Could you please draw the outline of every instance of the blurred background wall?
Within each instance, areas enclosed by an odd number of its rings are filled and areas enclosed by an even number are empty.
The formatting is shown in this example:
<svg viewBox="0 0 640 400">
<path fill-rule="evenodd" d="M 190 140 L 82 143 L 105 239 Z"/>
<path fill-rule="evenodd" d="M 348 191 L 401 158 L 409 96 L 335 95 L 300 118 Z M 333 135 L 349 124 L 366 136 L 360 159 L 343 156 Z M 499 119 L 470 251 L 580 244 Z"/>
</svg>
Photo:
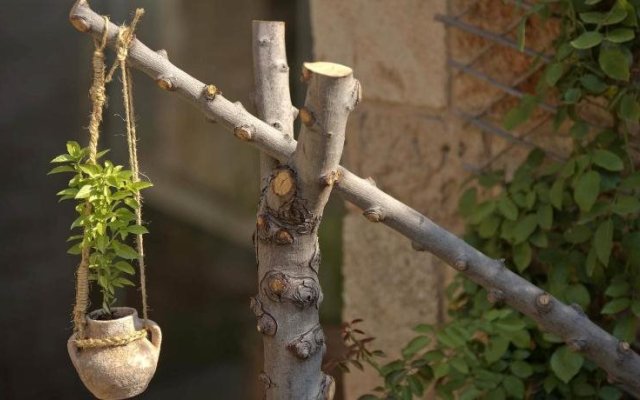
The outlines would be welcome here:
<svg viewBox="0 0 640 400">
<path fill-rule="evenodd" d="M 255 295 L 257 279 L 251 239 L 258 196 L 258 153 L 238 142 L 220 127 L 204 119 L 199 110 L 158 89 L 146 76 L 134 71 L 135 99 L 139 130 L 142 172 L 156 185 L 146 195 L 145 218 L 152 233 L 145 241 L 147 257 L 151 315 L 164 329 L 164 342 L 159 368 L 150 388 L 141 399 L 261 398 L 257 378 L 262 362 L 260 337 L 255 331 L 255 319 L 249 308 L 249 296 Z M 71 314 L 74 292 L 74 272 L 79 259 L 66 253 L 70 225 L 75 216 L 71 202 L 58 204 L 55 193 L 67 183 L 62 175 L 46 176 L 51 158 L 63 151 L 67 139 L 87 143 L 89 100 L 91 39 L 71 29 L 67 17 L 73 1 L 4 0 L 0 14 L 0 128 L 2 175 L 0 218 L 2 228 L 0 289 L 0 399 L 89 399 L 66 354 L 65 342 L 71 333 Z M 239 100 L 252 112 L 250 97 L 253 85 L 251 46 L 251 19 L 284 20 L 287 25 L 287 41 L 294 101 L 300 105 L 305 95 L 298 79 L 301 62 L 310 59 L 311 46 L 308 5 L 305 1 L 209 0 L 205 1 L 93 0 L 90 5 L 98 12 L 107 14 L 118 24 L 128 20 L 136 6 L 147 9 L 137 35 L 151 48 L 166 49 L 171 60 L 203 81 L 216 83 L 229 99 Z M 323 267 L 321 272 L 326 294 L 322 317 L 330 330 L 340 322 L 341 202 L 334 202 L 323 223 Z M 109 87 L 109 100 L 100 147 L 113 149 L 109 157 L 121 163 L 127 162 L 119 82 Z M 121 303 L 139 307 L 139 294 L 134 290 L 120 297 Z"/>
</svg>

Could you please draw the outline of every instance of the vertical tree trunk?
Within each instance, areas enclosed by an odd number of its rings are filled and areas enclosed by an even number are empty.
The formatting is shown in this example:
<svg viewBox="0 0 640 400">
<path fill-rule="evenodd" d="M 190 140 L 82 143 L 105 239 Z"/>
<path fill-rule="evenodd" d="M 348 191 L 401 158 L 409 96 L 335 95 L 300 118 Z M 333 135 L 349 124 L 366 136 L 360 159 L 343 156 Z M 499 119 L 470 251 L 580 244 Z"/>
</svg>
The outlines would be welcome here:
<svg viewBox="0 0 640 400">
<path fill-rule="evenodd" d="M 258 320 L 257 328 L 264 336 L 264 371 L 260 377 L 265 386 L 267 399 L 332 399 L 334 391 L 334 380 L 320 371 L 325 347 L 323 333 L 319 323 L 318 309 L 322 300 L 322 293 L 318 278 L 320 259 L 317 231 L 325 205 L 336 177 L 344 141 L 344 133 L 348 115 L 358 101 L 359 87 L 349 68 L 329 63 L 305 64 L 304 76 L 309 85 L 306 103 L 300 114 L 303 124 L 294 156 L 286 163 L 280 164 L 265 154 L 261 155 L 261 194 L 254 239 L 258 263 L 258 294 L 251 302 L 251 307 Z M 293 138 L 293 122 L 296 112 L 291 105 L 284 39 L 284 23 L 254 21 L 253 30 L 254 71 L 256 87 L 255 100 L 260 118 L 281 131 L 289 139 Z"/>
</svg>

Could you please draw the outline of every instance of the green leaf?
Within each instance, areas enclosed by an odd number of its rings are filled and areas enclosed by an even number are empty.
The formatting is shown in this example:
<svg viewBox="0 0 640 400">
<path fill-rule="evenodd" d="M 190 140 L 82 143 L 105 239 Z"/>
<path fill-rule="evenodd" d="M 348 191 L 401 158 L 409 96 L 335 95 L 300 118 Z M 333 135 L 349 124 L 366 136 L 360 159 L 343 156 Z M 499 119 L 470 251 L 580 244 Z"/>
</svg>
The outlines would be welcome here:
<svg viewBox="0 0 640 400">
<path fill-rule="evenodd" d="M 80 188 L 80 190 L 75 194 L 75 198 L 78 199 L 82 199 L 87 198 L 90 196 L 92 187 L 91 185 L 85 185 Z"/>
<path fill-rule="evenodd" d="M 611 252 L 613 244 L 613 223 L 611 219 L 602 222 L 596 230 L 593 239 L 593 245 L 596 250 L 596 254 L 601 263 L 603 263 L 604 267 L 608 265 Z"/>
<path fill-rule="evenodd" d="M 509 346 L 509 340 L 502 336 L 493 336 L 484 351 L 484 356 L 486 360 L 489 364 L 492 364 L 500 359 L 506 352 Z"/>
<path fill-rule="evenodd" d="M 116 255 L 124 259 L 130 260 L 137 259 L 139 255 L 137 251 L 131 247 L 123 243 L 113 240 L 112 244 L 116 253 Z"/>
<path fill-rule="evenodd" d="M 460 357 L 457 357 L 450 360 L 450 362 L 453 368 L 464 374 L 468 374 L 469 372 L 469 368 L 467 364 L 464 359 Z"/>
<path fill-rule="evenodd" d="M 430 338 L 426 336 L 419 336 L 410 341 L 402 351 L 403 357 L 407 359 L 411 357 L 424 348 L 430 343 Z"/>
<path fill-rule="evenodd" d="M 564 183 L 565 185 L 564 179 L 559 179 L 554 182 L 551 188 L 549 194 L 549 199 L 551 203 L 556 209 L 560 210 L 562 209 L 562 205 L 564 189 Z"/>
<path fill-rule="evenodd" d="M 575 139 L 579 140 L 584 138 L 587 134 L 589 130 L 589 126 L 583 121 L 581 119 L 580 121 L 576 121 L 571 128 L 570 131 L 571 136 Z"/>
<path fill-rule="evenodd" d="M 580 81 L 583 87 L 588 91 L 592 93 L 597 94 L 601 93 L 607 89 L 608 85 L 595 75 L 591 74 L 585 74 L 580 77 Z"/>
<path fill-rule="evenodd" d="M 139 182 L 135 182 L 132 184 L 132 188 L 135 190 L 142 190 L 153 186 L 154 185 L 150 182 L 146 181 L 137 181 Z"/>
<path fill-rule="evenodd" d="M 584 309 L 588 308 L 590 301 L 590 296 L 589 292 L 585 286 L 581 284 L 573 284 L 568 286 L 565 290 L 564 297 L 567 303 L 575 303 L 579 305 Z"/>
<path fill-rule="evenodd" d="M 116 263 L 115 262 L 114 267 L 118 270 L 128 274 L 135 274 L 135 271 L 131 264 L 125 261 L 120 261 Z"/>
<path fill-rule="evenodd" d="M 640 211 L 640 201 L 637 197 L 633 196 L 625 195 L 619 195 L 615 203 L 612 208 L 613 212 L 619 215 L 624 216 L 631 214 L 636 213 Z"/>
<path fill-rule="evenodd" d="M 54 168 L 49 171 L 47 175 L 49 175 L 66 172 L 75 172 L 74 168 L 64 165 L 66 166 L 59 166 Z"/>
<path fill-rule="evenodd" d="M 619 104 L 619 115 L 624 119 L 630 121 L 635 121 L 637 122 L 640 118 L 640 105 L 634 96 L 627 94 L 622 97 Z"/>
<path fill-rule="evenodd" d="M 512 130 L 522 123 L 528 119 L 535 109 L 540 100 L 536 97 L 531 95 L 525 95 L 522 100 L 520 104 L 509 111 L 505 116 L 503 123 L 504 128 L 508 130 Z"/>
<path fill-rule="evenodd" d="M 596 24 L 605 26 L 615 24 L 623 21 L 627 16 L 627 11 L 622 8 L 614 7 L 608 12 L 587 12 L 579 14 L 580 19 L 586 23 Z"/>
<path fill-rule="evenodd" d="M 547 68 L 545 72 L 545 81 L 549 86 L 554 87 L 558 81 L 562 76 L 564 72 L 564 68 L 562 63 L 551 63 Z"/>
<path fill-rule="evenodd" d="M 53 163 L 57 163 L 68 162 L 74 161 L 73 157 L 67 154 L 63 154 L 56 157 L 49 162 Z"/>
<path fill-rule="evenodd" d="M 487 217 L 492 214 L 496 207 L 496 201 L 487 201 L 482 203 L 477 207 L 475 209 L 469 220 L 470 224 L 477 224 L 481 222 Z"/>
<path fill-rule="evenodd" d="M 532 251 L 531 247 L 528 242 L 525 242 L 518 244 L 513 247 L 513 254 L 514 262 L 519 272 L 521 273 L 530 265 L 532 258 Z"/>
<path fill-rule="evenodd" d="M 570 42 L 572 46 L 577 49 L 588 49 L 596 46 L 600 44 L 603 40 L 603 36 L 600 32 L 596 31 L 589 31 L 583 33 L 578 37 L 574 40 Z"/>
<path fill-rule="evenodd" d="M 623 168 L 623 162 L 621 158 L 614 153 L 610 151 L 602 149 L 597 149 L 593 151 L 592 157 L 594 164 L 595 164 L 609 171 L 621 171 Z"/>
<path fill-rule="evenodd" d="M 510 368 L 513 374 L 518 377 L 523 378 L 527 378 L 533 374 L 533 369 L 530 364 L 524 361 L 519 360 L 511 363 Z"/>
<path fill-rule="evenodd" d="M 599 173 L 593 171 L 589 171 L 578 178 L 575 186 L 574 197 L 575 201 L 583 212 L 587 212 L 591 209 L 599 194 L 600 182 L 601 179 Z"/>
<path fill-rule="evenodd" d="M 634 30 L 627 28 L 617 28 L 610 31 L 606 33 L 606 40 L 615 43 L 623 43 L 634 39 L 635 35 Z"/>
<path fill-rule="evenodd" d="M 596 254 L 595 250 L 592 246 L 589 250 L 586 261 L 585 265 L 587 274 L 588 277 L 592 277 L 596 267 L 598 263 Z"/>
<path fill-rule="evenodd" d="M 630 283 L 625 280 L 617 280 L 619 281 L 612 282 L 607 288 L 605 292 L 607 296 L 616 298 L 617 297 L 621 297 L 629 294 L 630 287 Z"/>
<path fill-rule="evenodd" d="M 542 204 L 538 209 L 536 214 L 538 221 L 538 225 L 543 229 L 548 230 L 552 228 L 553 222 L 553 210 L 551 206 L 547 204 Z"/>
<path fill-rule="evenodd" d="M 139 225 L 134 225 L 127 227 L 127 232 L 137 235 L 140 234 L 145 234 L 149 233 L 149 232 L 146 227 Z"/>
<path fill-rule="evenodd" d="M 562 235 L 565 240 L 570 243 L 574 244 L 578 244 L 586 242 L 590 238 L 593 233 L 589 227 L 585 225 L 573 225 L 566 229 Z"/>
<path fill-rule="evenodd" d="M 498 209 L 505 218 L 512 221 L 516 221 L 518 216 L 518 208 L 514 203 L 508 196 L 504 195 L 498 202 Z"/>
<path fill-rule="evenodd" d="M 617 338 L 626 342 L 633 343 L 635 339 L 636 333 L 637 320 L 635 316 L 631 315 L 626 315 L 616 320 L 615 325 L 613 331 L 613 335 Z"/>
<path fill-rule="evenodd" d="M 611 78 L 623 81 L 628 81 L 630 76 L 629 65 L 629 60 L 621 50 L 617 48 L 609 48 L 600 50 L 599 59 L 599 64 L 601 68 L 605 73 L 605 74 Z"/>
<path fill-rule="evenodd" d="M 536 230 L 537 226 L 537 216 L 534 214 L 529 214 L 519 220 L 514 228 L 513 233 L 515 241 L 515 244 L 521 243 L 528 239 L 531 234 Z"/>
<path fill-rule="evenodd" d="M 622 394 L 622 393 L 619 389 L 612 386 L 604 386 L 599 389 L 598 394 L 599 399 L 606 400 L 617 400 L 621 398 Z"/>
<path fill-rule="evenodd" d="M 477 192 L 476 188 L 468 188 L 462 195 L 459 200 L 458 209 L 463 217 L 469 217 L 473 212 L 476 204 Z"/>
<path fill-rule="evenodd" d="M 575 87 L 567 90 L 564 94 L 564 101 L 569 104 L 573 104 L 577 103 L 580 99 L 582 95 L 582 92 L 580 88 Z"/>
<path fill-rule="evenodd" d="M 584 362 L 584 358 L 580 354 L 572 352 L 567 346 L 558 347 L 551 357 L 550 362 L 551 368 L 558 378 L 565 383 L 568 383 L 580 370 Z"/>
<path fill-rule="evenodd" d="M 525 388 L 524 384 L 522 380 L 514 376 L 506 376 L 504 379 L 502 384 L 507 393 L 517 399 L 522 399 L 525 395 Z"/>
<path fill-rule="evenodd" d="M 600 313 L 604 315 L 612 314 L 616 314 L 622 311 L 628 309 L 631 304 L 631 300 L 627 297 L 619 297 L 621 298 L 616 298 L 612 300 L 605 304 Z"/>
</svg>

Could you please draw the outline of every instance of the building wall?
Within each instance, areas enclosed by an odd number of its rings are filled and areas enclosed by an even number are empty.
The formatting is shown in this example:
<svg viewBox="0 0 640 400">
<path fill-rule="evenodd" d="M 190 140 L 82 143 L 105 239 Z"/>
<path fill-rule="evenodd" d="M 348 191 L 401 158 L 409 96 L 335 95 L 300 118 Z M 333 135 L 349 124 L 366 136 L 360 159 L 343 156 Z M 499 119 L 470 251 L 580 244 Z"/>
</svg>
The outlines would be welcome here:
<svg viewBox="0 0 640 400">
<path fill-rule="evenodd" d="M 373 178 L 379 187 L 457 234 L 463 233 L 463 224 L 456 210 L 462 186 L 469 177 L 489 165 L 510 170 L 527 154 L 531 146 L 521 143 L 525 138 L 534 145 L 561 152 L 568 147 L 563 137 L 552 132 L 549 115 L 537 110 L 531 123 L 501 137 L 504 114 L 519 102 L 517 97 L 505 92 L 504 86 L 520 92 L 531 92 L 540 73 L 531 72 L 533 58 L 489 39 L 466 32 L 457 25 L 435 20 L 437 15 L 448 16 L 511 41 L 516 41 L 516 28 L 523 12 L 522 8 L 497 0 L 433 0 L 367 1 L 311 0 L 311 15 L 315 59 L 343 63 L 352 67 L 363 88 L 363 101 L 352 115 L 348 127 L 344 164 L 360 176 Z M 362 317 L 364 331 L 375 337 L 372 348 L 384 350 L 392 361 L 413 335 L 411 328 L 419 323 L 441 323 L 447 318 L 443 291 L 453 272 L 430 254 L 414 252 L 408 240 L 386 227 L 370 224 L 361 215 L 361 210 L 348 206 L 343 229 L 344 321 Z M 382 383 L 373 370 L 346 373 L 345 398 L 354 399 Z M 555 34 L 552 26 L 532 18 L 527 24 L 527 46 L 544 54 Z M 452 60 L 473 69 L 476 75 L 452 67 Z M 478 128 L 477 120 L 500 129 Z M 462 114 L 476 118 L 476 124 L 462 118 Z M 479 77 L 478 72 L 492 78 L 492 83 Z"/>
<path fill-rule="evenodd" d="M 380 188 L 450 229 L 459 232 L 461 225 L 455 214 L 459 184 L 464 177 L 460 161 L 460 133 L 449 130 L 447 121 L 448 85 L 446 33 L 442 25 L 434 21 L 434 14 L 446 12 L 446 0 L 403 0 L 399 2 L 316 0 L 310 2 L 315 59 L 342 63 L 352 67 L 363 88 L 363 101 L 351 116 L 348 124 L 344 163 L 349 169 L 363 177 L 372 177 Z M 443 321 L 444 312 L 442 291 L 450 273 L 431 254 L 415 252 L 407 239 L 386 227 L 371 224 L 361 216 L 361 211 L 349 205 L 343 228 L 344 321 L 362 317 L 363 330 L 376 338 L 371 347 L 383 350 L 390 357 L 395 357 L 412 336 L 411 328 L 419 323 Z M 345 398 L 354 399 L 377 386 L 380 382 L 373 370 L 355 370 L 345 376 Z"/>
</svg>

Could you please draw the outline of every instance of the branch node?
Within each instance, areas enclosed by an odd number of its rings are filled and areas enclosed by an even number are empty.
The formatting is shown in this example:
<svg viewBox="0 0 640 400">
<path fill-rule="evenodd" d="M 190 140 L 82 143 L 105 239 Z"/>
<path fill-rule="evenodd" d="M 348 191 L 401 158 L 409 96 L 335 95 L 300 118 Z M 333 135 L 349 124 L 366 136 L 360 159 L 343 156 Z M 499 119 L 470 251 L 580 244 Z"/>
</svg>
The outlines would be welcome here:
<svg viewBox="0 0 640 400">
<path fill-rule="evenodd" d="M 275 236 L 275 240 L 276 244 L 281 245 L 288 245 L 293 243 L 294 239 L 292 235 L 286 230 L 286 229 L 282 228 L 276 232 Z"/>
<path fill-rule="evenodd" d="M 333 400 L 335 393 L 335 385 L 336 387 L 335 381 L 332 377 L 326 374 L 324 374 L 324 376 L 321 389 L 322 397 L 319 397 L 323 400 Z"/>
<path fill-rule="evenodd" d="M 88 32 L 92 29 L 86 18 L 83 17 L 78 15 L 72 15 L 68 18 L 73 27 L 78 31 L 84 33 Z"/>
<path fill-rule="evenodd" d="M 243 125 L 234 128 L 234 136 L 242 141 L 250 141 L 252 140 L 255 129 L 253 126 L 247 125 Z"/>
<path fill-rule="evenodd" d="M 300 81 L 303 83 L 308 83 L 311 78 L 312 74 L 312 72 L 306 68 L 303 67 L 302 70 L 300 78 Z"/>
<path fill-rule="evenodd" d="M 216 95 L 223 93 L 213 84 L 209 84 L 204 87 L 203 92 L 204 96 L 207 101 L 211 101 L 215 99 Z"/>
<path fill-rule="evenodd" d="M 552 308 L 552 296 L 548 293 L 545 292 L 537 296 L 535 302 L 536 309 L 537 309 L 539 313 L 544 314 L 549 312 Z"/>
<path fill-rule="evenodd" d="M 617 350 L 620 356 L 620 361 L 622 361 L 626 358 L 631 355 L 631 347 L 629 343 L 625 341 L 619 341 L 618 343 Z"/>
<path fill-rule="evenodd" d="M 567 340 L 567 345 L 570 350 L 574 352 L 580 352 L 584 351 L 587 347 L 587 341 L 583 339 L 572 339 L 568 341 Z"/>
<path fill-rule="evenodd" d="M 380 207 L 378 206 L 374 206 L 364 211 L 363 214 L 370 222 L 375 222 L 375 223 L 383 221 L 385 218 L 384 210 Z"/>
<path fill-rule="evenodd" d="M 274 177 L 272 178 L 270 187 L 271 187 L 272 192 L 281 198 L 291 196 L 296 189 L 295 180 L 293 173 L 290 168 L 279 168 Z"/>
<path fill-rule="evenodd" d="M 274 336 L 277 331 L 277 323 L 273 317 L 269 313 L 265 312 L 262 303 L 256 297 L 251 297 L 250 308 L 259 321 L 257 321 L 256 330 L 260 333 L 269 336 Z"/>
<path fill-rule="evenodd" d="M 319 324 L 315 326 L 315 327 L 299 336 L 299 337 L 293 340 L 287 345 L 287 349 L 291 351 L 296 357 L 303 360 L 308 358 L 324 347 L 325 340 L 323 332 Z"/>
<path fill-rule="evenodd" d="M 315 121 L 315 117 L 312 112 L 305 107 L 301 107 L 299 110 L 299 116 L 301 120 L 301 121 L 305 126 L 310 127 L 314 125 Z"/>
<path fill-rule="evenodd" d="M 412 249 L 416 251 L 421 252 L 426 251 L 426 249 L 423 245 L 416 241 L 412 241 L 411 244 Z"/>
<path fill-rule="evenodd" d="M 370 176 L 366 178 L 366 181 L 375 187 L 377 187 L 377 184 L 375 180 Z"/>
<path fill-rule="evenodd" d="M 261 372 L 258 377 L 258 379 L 265 387 L 265 389 L 268 389 L 274 386 L 276 385 L 271 381 L 271 380 L 268 375 L 264 372 Z"/>
<path fill-rule="evenodd" d="M 339 170 L 334 170 L 324 175 L 320 178 L 320 184 L 325 187 L 331 186 L 335 184 L 334 183 L 338 182 L 341 177 L 341 174 Z"/>
<path fill-rule="evenodd" d="M 495 304 L 502 303 L 505 299 L 505 295 L 503 291 L 498 289 L 493 288 L 489 290 L 487 295 L 487 299 L 491 304 Z"/>
<path fill-rule="evenodd" d="M 168 91 L 174 91 L 177 87 L 174 77 L 165 75 L 160 75 L 156 80 L 156 84 L 162 89 Z"/>
<path fill-rule="evenodd" d="M 169 60 L 167 50 L 163 49 L 160 49 L 156 51 L 156 53 L 165 59 Z"/>
<path fill-rule="evenodd" d="M 467 270 L 469 266 L 466 260 L 464 259 L 458 259 L 453 263 L 453 266 L 456 270 L 461 271 L 465 271 Z"/>
</svg>

